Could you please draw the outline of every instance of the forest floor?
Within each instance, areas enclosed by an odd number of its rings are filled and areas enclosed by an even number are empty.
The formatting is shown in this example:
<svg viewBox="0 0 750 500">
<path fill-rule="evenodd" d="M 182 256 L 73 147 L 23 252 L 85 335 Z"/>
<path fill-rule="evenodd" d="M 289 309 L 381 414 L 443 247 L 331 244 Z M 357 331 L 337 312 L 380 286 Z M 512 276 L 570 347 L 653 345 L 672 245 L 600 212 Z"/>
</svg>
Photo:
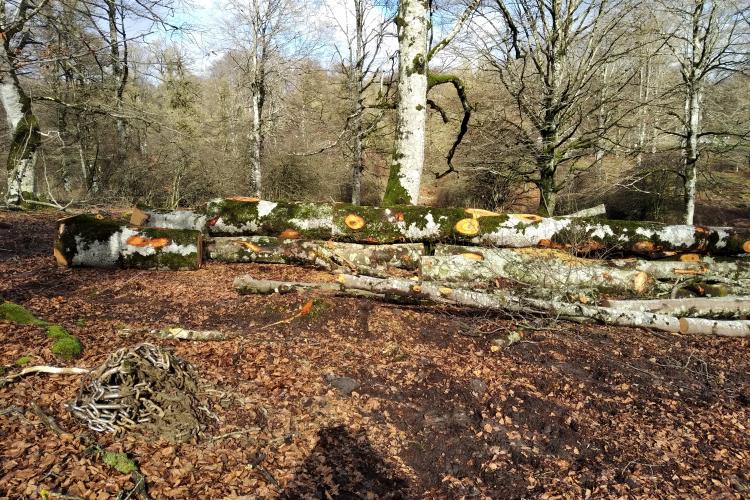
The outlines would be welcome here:
<svg viewBox="0 0 750 500">
<path fill-rule="evenodd" d="M 63 406 L 79 391 L 79 375 L 30 375 L 0 388 L 0 497 L 39 498 L 48 492 L 88 498 L 112 498 L 134 483 L 89 453 L 81 436 L 89 436 L 110 451 L 124 451 L 138 463 L 153 498 L 304 498 L 429 498 L 611 497 L 743 498 L 750 493 L 750 339 L 702 338 L 528 318 L 510 318 L 447 307 L 398 305 L 360 298 L 320 297 L 312 313 L 272 327 L 268 325 L 294 315 L 313 295 L 237 296 L 231 286 L 234 276 L 246 273 L 269 279 L 332 281 L 328 273 L 290 266 L 210 263 L 194 273 L 58 268 L 51 255 L 55 213 L 0 213 L 0 298 L 24 305 L 42 319 L 63 325 L 83 341 L 84 356 L 68 363 L 54 359 L 42 328 L 0 321 L 0 363 L 13 373 L 17 358 L 29 355 L 33 364 L 96 367 L 115 349 L 145 341 L 168 347 L 195 367 L 209 391 L 205 397 L 219 420 L 196 442 L 174 444 L 155 434 L 96 435 L 80 424 Z M 147 330 L 172 326 L 239 332 L 241 336 L 229 341 L 164 341 L 148 334 Z M 34 401 L 66 431 L 58 436 L 29 408 Z M 522 330 L 523 340 L 504 349 L 493 349 L 492 340 Z"/>
</svg>

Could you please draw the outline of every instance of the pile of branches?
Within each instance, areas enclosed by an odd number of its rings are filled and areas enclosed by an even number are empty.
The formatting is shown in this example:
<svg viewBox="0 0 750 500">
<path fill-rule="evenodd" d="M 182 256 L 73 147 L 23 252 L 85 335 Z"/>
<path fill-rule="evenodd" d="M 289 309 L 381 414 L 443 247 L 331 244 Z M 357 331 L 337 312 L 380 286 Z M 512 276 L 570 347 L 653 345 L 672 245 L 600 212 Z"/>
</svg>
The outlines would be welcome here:
<svg viewBox="0 0 750 500">
<path fill-rule="evenodd" d="M 569 216 L 546 218 L 530 214 L 503 214 L 468 208 L 392 207 L 386 208 L 320 203 L 280 203 L 242 197 L 213 200 L 197 211 L 136 209 L 129 225 L 107 224 L 124 235 L 119 251 L 125 256 L 137 253 L 139 267 L 160 267 L 159 252 L 172 247 L 170 231 L 190 231 L 202 235 L 195 240 L 199 258 L 228 262 L 254 262 L 310 265 L 344 275 L 334 292 L 362 295 L 362 292 L 493 309 L 534 312 L 561 317 L 659 329 L 673 332 L 741 336 L 750 335 L 748 298 L 750 294 L 750 230 L 742 228 L 674 225 L 646 222 L 608 220 L 586 211 Z M 243 278 L 235 286 L 240 293 L 265 293 L 281 290 L 320 288 L 317 284 L 286 283 L 271 284 Z M 92 244 L 78 249 L 66 248 L 66 261 L 86 265 Z M 86 239 L 66 232 L 76 225 L 68 224 L 58 232 L 63 240 L 80 242 Z M 131 236 L 156 230 L 163 232 L 156 236 Z"/>
<path fill-rule="evenodd" d="M 120 433 L 136 430 L 152 430 L 172 441 L 179 442 L 194 439 L 204 430 L 208 420 L 213 415 L 207 406 L 202 404 L 198 397 L 198 380 L 191 365 L 163 348 L 147 343 L 143 343 L 132 347 L 123 348 L 114 352 L 84 379 L 76 399 L 68 404 L 69 411 L 93 431 Z"/>
</svg>

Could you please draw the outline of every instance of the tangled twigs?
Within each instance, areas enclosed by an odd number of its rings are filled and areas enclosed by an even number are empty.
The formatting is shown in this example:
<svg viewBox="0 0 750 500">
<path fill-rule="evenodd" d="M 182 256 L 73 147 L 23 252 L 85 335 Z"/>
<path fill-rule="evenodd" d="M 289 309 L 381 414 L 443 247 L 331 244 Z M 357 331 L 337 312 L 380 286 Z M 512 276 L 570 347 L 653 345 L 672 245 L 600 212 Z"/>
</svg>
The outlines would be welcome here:
<svg viewBox="0 0 750 500">
<path fill-rule="evenodd" d="M 166 350 L 151 344 L 144 343 L 133 347 L 121 349 L 112 353 L 104 363 L 90 374 L 84 382 L 76 399 L 68 404 L 70 411 L 93 431 L 118 433 L 139 428 L 151 428 L 170 440 L 181 441 L 196 437 L 203 428 L 206 417 L 214 418 L 213 414 L 199 402 L 196 395 L 198 389 L 197 378 L 189 364 Z"/>
</svg>

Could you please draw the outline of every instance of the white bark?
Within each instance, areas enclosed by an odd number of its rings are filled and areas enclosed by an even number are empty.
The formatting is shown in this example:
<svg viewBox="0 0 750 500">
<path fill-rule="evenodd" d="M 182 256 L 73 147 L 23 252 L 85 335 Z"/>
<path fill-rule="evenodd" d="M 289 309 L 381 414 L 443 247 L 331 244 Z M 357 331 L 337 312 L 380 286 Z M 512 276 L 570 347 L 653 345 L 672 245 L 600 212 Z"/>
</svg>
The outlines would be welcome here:
<svg viewBox="0 0 750 500">
<path fill-rule="evenodd" d="M 672 299 L 636 300 L 607 300 L 603 302 L 604 306 L 611 307 L 616 309 L 677 315 L 679 316 L 700 317 L 735 318 L 750 315 L 750 297 L 720 297 L 718 298 L 694 298 Z"/>
<path fill-rule="evenodd" d="M 396 278 L 382 279 L 361 276 L 341 275 L 338 279 L 343 289 L 357 289 L 385 295 L 398 295 L 444 303 L 451 303 L 486 309 L 524 313 L 543 312 L 556 317 L 569 318 L 590 318 L 605 324 L 653 329 L 675 333 L 743 337 L 750 336 L 750 321 L 719 321 L 700 318 L 681 318 L 674 316 L 636 311 L 624 311 L 611 308 L 569 303 L 556 300 L 542 300 L 516 296 L 508 294 L 491 294 L 462 289 L 453 289 L 441 285 Z"/>
<path fill-rule="evenodd" d="M 427 70 L 428 28 L 430 20 L 427 0 L 400 0 L 398 24 L 399 47 L 398 116 L 394 152 L 390 170 L 390 175 L 384 199 L 384 204 L 418 204 L 424 158 L 424 154 L 427 102 Z"/>
<path fill-rule="evenodd" d="M 35 193 L 35 188 L 36 145 L 32 142 L 36 139 L 30 134 L 17 134 L 21 128 L 29 128 L 28 120 L 34 120 L 29 110 L 25 110 L 24 101 L 27 99 L 23 93 L 14 75 L 5 74 L 0 83 L 0 100 L 5 111 L 11 138 L 11 151 L 15 149 L 13 157 L 9 157 L 6 200 L 10 204 L 16 204 L 21 201 L 23 193 Z M 7 59 L 3 58 L 3 67 L 9 67 Z"/>
</svg>

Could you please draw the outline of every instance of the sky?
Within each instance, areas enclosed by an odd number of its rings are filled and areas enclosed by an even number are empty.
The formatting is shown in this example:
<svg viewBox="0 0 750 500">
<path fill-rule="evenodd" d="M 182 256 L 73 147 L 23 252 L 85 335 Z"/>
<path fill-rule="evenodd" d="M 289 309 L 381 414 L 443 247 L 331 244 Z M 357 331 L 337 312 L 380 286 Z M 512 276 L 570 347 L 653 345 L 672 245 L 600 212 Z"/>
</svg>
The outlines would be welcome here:
<svg viewBox="0 0 750 500">
<path fill-rule="evenodd" d="M 197 74 L 205 74 L 231 45 L 226 34 L 227 11 L 223 7 L 227 0 L 190 0 L 190 5 L 182 5 L 169 20 L 172 24 L 189 26 L 193 28 L 184 33 L 156 33 L 149 38 L 149 42 L 161 37 L 164 42 L 180 44 L 190 58 L 191 67 Z M 320 0 L 317 8 L 310 7 L 310 12 L 306 13 L 304 30 L 320 35 L 325 40 L 316 56 L 324 66 L 330 66 L 337 61 L 337 49 L 342 53 L 346 53 L 347 37 L 343 30 L 353 31 L 353 16 L 349 0 Z M 385 11 L 378 7 L 368 15 L 366 27 L 372 29 L 384 20 Z M 397 41 L 395 35 L 395 26 L 391 23 L 391 35 L 384 41 L 383 54 L 393 54 L 397 48 Z M 313 3 L 301 0 L 307 7 Z"/>
</svg>

